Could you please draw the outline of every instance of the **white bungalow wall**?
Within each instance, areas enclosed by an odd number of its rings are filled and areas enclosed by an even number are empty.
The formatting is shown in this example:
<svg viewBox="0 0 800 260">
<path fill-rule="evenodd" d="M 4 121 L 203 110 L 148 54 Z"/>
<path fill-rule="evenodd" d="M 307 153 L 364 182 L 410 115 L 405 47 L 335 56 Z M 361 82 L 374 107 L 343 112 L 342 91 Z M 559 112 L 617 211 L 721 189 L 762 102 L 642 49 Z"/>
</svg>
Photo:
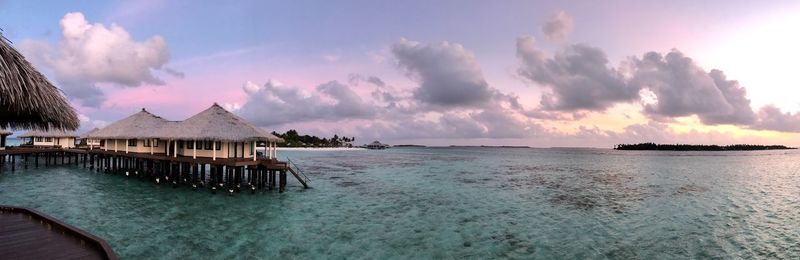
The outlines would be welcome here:
<svg viewBox="0 0 800 260">
<path fill-rule="evenodd" d="M 150 153 L 151 151 L 151 147 L 145 147 L 144 145 L 145 141 L 142 139 L 136 139 L 136 146 L 128 146 L 128 139 L 104 139 L 104 145 L 99 149 L 106 149 L 106 146 L 108 151 L 114 151 L 116 145 L 116 151 L 121 152 L 125 152 L 127 147 L 128 153 Z M 158 154 L 162 154 L 166 153 L 166 141 L 162 140 L 158 140 L 158 145 L 153 147 L 152 148 L 153 153 Z"/>
<path fill-rule="evenodd" d="M 41 137 L 41 141 L 37 141 L 37 137 L 31 137 L 33 140 L 33 145 L 36 146 L 60 146 L 64 148 L 74 148 L 75 146 L 75 138 L 73 137 L 64 137 L 58 138 L 52 137 L 50 142 L 46 142 L 47 138 Z"/>
<path fill-rule="evenodd" d="M 216 150 L 216 158 L 234 158 L 234 154 L 237 158 L 253 158 L 253 152 L 251 148 L 252 143 L 248 143 L 220 142 L 219 150 Z M 206 150 L 200 148 L 206 148 L 201 145 L 201 142 L 198 142 L 198 148 L 196 151 L 196 156 L 198 157 L 213 158 L 214 154 L 213 150 Z M 187 148 L 186 142 L 193 142 L 191 141 L 185 141 L 182 149 L 179 144 L 178 149 L 178 156 L 183 156 L 192 157 L 194 152 L 192 148 Z M 238 149 L 234 152 L 234 148 Z M 244 149 L 244 153 L 242 153 L 242 149 Z M 174 147 L 169 148 L 174 150 Z"/>
<path fill-rule="evenodd" d="M 225 142 L 220 142 L 221 144 L 216 151 L 216 158 L 233 158 L 235 154 L 239 158 L 253 158 L 252 142 L 241 143 Z M 144 140 L 140 139 L 136 141 L 136 146 L 128 146 L 128 141 L 124 139 L 116 139 L 116 151 L 121 152 L 125 152 L 127 147 L 128 153 L 151 153 L 151 147 L 144 147 Z M 158 147 L 153 147 L 153 153 L 160 154 L 168 154 L 172 155 L 175 150 L 174 143 L 170 141 L 169 146 L 166 140 L 158 140 Z M 198 148 L 196 152 L 196 157 L 214 158 L 214 150 L 206 150 L 200 141 L 197 142 Z M 187 148 L 186 143 L 192 141 L 185 141 L 183 146 L 178 145 L 177 154 L 180 156 L 192 157 L 194 152 L 193 149 Z M 106 139 L 103 146 L 99 149 L 106 149 L 107 146 L 109 151 L 115 151 L 115 139 Z M 234 153 L 234 147 L 238 150 Z M 241 152 L 244 148 L 244 153 Z"/>
<path fill-rule="evenodd" d="M 96 147 L 100 145 L 100 139 L 86 139 L 86 145 L 96 146 L 94 147 Z"/>
</svg>

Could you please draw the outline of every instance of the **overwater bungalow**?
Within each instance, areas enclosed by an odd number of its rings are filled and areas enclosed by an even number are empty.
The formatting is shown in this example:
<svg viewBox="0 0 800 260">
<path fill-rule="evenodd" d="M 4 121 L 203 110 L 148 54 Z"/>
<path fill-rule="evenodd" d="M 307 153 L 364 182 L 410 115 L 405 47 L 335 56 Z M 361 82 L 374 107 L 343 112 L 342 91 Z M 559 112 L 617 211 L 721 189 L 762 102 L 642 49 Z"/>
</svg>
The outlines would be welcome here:
<svg viewBox="0 0 800 260">
<path fill-rule="evenodd" d="M 170 126 L 174 126 L 177 122 L 169 121 L 142 109 L 142 110 L 130 116 L 110 124 L 103 128 L 86 134 L 86 138 L 99 140 L 99 148 L 105 151 L 110 151 L 132 153 L 166 154 L 167 140 L 164 139 L 166 130 Z"/>
<path fill-rule="evenodd" d="M 266 142 L 266 151 L 265 156 L 269 159 L 276 158 L 276 145 L 284 140 L 279 138 L 233 114 L 215 103 L 209 108 L 187 119 L 176 124 L 167 131 L 166 138 L 172 141 L 168 153 L 173 156 L 209 157 L 213 159 L 222 158 L 257 159 L 256 146 L 257 142 Z"/>
<path fill-rule="evenodd" d="M 96 147 L 100 147 L 101 141 L 100 139 L 96 138 L 89 138 L 88 136 L 100 130 L 98 129 L 100 128 L 95 128 L 80 136 L 80 145 L 81 147 L 85 147 L 91 150 L 92 150 Z"/>
<path fill-rule="evenodd" d="M 100 149 L 117 152 L 155 154 L 173 157 L 212 158 L 212 160 L 223 159 L 248 159 L 257 160 L 256 143 L 261 141 L 267 143 L 265 157 L 269 159 L 276 158 L 276 143 L 283 142 L 283 140 L 233 114 L 215 103 L 209 108 L 183 121 L 170 121 L 155 115 L 143 109 L 135 114 L 111 124 L 101 129 L 87 134 L 86 138 L 100 140 Z"/>
<path fill-rule="evenodd" d="M 387 144 L 383 144 L 376 140 L 377 141 L 375 141 L 371 143 L 366 145 L 365 148 L 370 149 L 384 149 L 388 148 L 388 146 Z"/>
<path fill-rule="evenodd" d="M 42 147 L 72 148 L 76 147 L 75 142 L 78 135 L 74 131 L 56 130 L 44 131 L 32 130 L 18 136 L 24 140 L 22 144 L 27 146 Z"/>
</svg>

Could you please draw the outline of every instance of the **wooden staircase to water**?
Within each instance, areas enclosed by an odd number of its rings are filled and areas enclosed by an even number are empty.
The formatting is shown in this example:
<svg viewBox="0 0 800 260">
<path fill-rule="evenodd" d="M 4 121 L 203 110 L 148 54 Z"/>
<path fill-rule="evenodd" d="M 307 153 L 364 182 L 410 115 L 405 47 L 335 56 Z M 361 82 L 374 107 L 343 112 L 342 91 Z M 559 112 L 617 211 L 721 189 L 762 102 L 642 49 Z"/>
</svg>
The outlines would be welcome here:
<svg viewBox="0 0 800 260">
<path fill-rule="evenodd" d="M 307 183 L 311 181 L 310 180 L 299 168 L 291 159 L 287 159 L 287 169 L 293 176 L 297 178 L 297 180 L 305 187 L 303 188 L 307 188 L 309 187 Z"/>
</svg>

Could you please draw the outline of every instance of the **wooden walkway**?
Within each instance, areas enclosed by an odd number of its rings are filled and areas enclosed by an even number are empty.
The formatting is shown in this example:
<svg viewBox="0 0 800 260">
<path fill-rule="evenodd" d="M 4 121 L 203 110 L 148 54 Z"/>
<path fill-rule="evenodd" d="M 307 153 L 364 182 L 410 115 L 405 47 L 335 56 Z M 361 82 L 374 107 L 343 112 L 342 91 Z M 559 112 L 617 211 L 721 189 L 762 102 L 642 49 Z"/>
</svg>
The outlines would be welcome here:
<svg viewBox="0 0 800 260">
<path fill-rule="evenodd" d="M 118 259 L 115 254 L 104 240 L 31 209 L 5 206 L 0 205 L 0 258 L 7 259 Z"/>
</svg>

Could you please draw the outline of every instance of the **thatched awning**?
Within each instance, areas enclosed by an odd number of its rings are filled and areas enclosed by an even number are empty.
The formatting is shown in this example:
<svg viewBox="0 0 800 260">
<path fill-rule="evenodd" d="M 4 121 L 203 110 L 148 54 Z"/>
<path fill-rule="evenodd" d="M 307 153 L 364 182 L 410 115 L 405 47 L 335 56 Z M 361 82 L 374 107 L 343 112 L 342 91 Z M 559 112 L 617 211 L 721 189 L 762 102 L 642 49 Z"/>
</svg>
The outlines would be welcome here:
<svg viewBox="0 0 800 260">
<path fill-rule="evenodd" d="M 175 125 L 176 123 L 150 113 L 143 108 L 141 111 L 121 120 L 115 122 L 97 131 L 88 133 L 86 137 L 90 138 L 105 139 L 139 139 L 164 138 L 166 129 Z"/>
<path fill-rule="evenodd" d="M 284 140 L 273 135 L 223 108 L 215 103 L 209 108 L 195 115 L 184 121 L 178 122 L 176 126 L 169 128 L 167 132 L 168 138 L 176 140 L 202 140 L 217 141 L 240 142 L 265 141 L 276 142 L 284 142 Z"/>
<path fill-rule="evenodd" d="M 0 128 L 23 128 L 45 130 L 52 128 L 73 130 L 79 127 L 79 120 L 77 114 L 58 89 L 45 78 L 43 74 L 38 71 L 15 49 L 9 43 L 4 37 L 0 36 Z"/>
<path fill-rule="evenodd" d="M 0 128 L 0 135 L 10 135 L 14 133 L 6 129 Z"/>
<path fill-rule="evenodd" d="M 56 138 L 71 137 L 77 138 L 78 136 L 74 131 L 70 131 L 51 129 L 53 130 L 45 131 L 41 131 L 37 130 L 29 131 L 18 136 L 19 137 L 23 138 L 34 137 L 52 137 Z"/>
</svg>

